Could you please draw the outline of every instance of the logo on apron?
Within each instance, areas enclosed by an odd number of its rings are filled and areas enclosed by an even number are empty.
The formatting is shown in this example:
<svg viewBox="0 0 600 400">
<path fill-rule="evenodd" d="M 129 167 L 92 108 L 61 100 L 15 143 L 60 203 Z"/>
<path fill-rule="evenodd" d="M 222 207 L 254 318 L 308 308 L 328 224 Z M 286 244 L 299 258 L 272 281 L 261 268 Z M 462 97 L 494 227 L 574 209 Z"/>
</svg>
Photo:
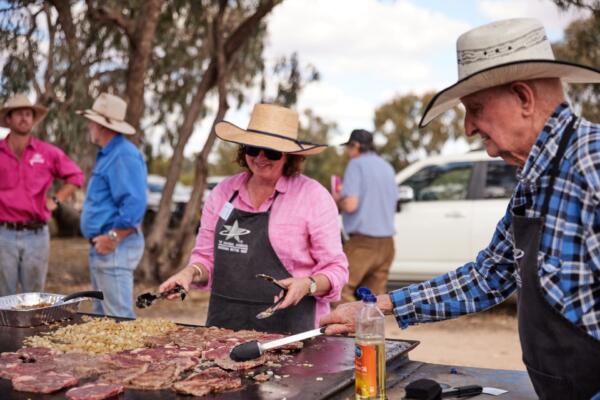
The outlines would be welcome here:
<svg viewBox="0 0 600 400">
<path fill-rule="evenodd" d="M 218 244 L 218 249 L 226 251 L 239 253 L 246 254 L 248 250 L 248 245 L 244 243 L 244 241 L 240 239 L 240 236 L 246 235 L 251 233 L 250 230 L 239 227 L 237 219 L 233 224 L 229 225 L 223 225 L 224 229 L 219 232 L 219 235 L 226 237 L 224 240 L 219 239 Z M 230 241 L 230 239 L 234 239 L 235 241 Z"/>
</svg>

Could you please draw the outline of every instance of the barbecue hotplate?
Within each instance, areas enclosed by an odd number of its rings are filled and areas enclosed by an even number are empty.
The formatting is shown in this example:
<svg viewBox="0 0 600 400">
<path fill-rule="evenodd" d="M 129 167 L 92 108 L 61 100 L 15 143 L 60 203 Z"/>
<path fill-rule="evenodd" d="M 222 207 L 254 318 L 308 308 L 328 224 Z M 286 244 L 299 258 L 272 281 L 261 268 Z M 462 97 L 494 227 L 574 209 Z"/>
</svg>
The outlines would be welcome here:
<svg viewBox="0 0 600 400">
<path fill-rule="evenodd" d="M 272 379 L 260 384 L 251 379 L 245 378 L 248 371 L 239 371 L 245 388 L 233 392 L 212 394 L 202 397 L 202 399 L 289 399 L 325 399 L 333 397 L 338 393 L 353 384 L 354 368 L 354 337 L 323 336 L 305 342 L 305 347 L 278 367 L 261 366 L 251 370 L 257 373 L 269 370 L 282 379 Z M 22 328 L 0 327 L 0 352 L 14 351 L 21 347 L 23 338 L 48 331 L 48 327 Z M 387 371 L 395 370 L 407 360 L 407 353 L 418 345 L 417 341 L 386 340 L 386 365 Z M 0 399 L 64 399 L 64 390 L 52 395 L 42 395 L 13 391 L 10 380 L 0 379 Z M 126 390 L 118 399 L 183 399 L 192 399 L 193 397 L 177 394 L 171 390 L 155 391 Z"/>
</svg>

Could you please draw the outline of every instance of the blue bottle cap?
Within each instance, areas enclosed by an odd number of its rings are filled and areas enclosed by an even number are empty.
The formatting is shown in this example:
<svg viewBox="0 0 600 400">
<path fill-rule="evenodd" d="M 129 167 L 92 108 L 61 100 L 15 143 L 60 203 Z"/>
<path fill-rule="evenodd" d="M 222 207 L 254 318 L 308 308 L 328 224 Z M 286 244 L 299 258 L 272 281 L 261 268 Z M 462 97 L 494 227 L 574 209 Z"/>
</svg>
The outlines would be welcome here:
<svg viewBox="0 0 600 400">
<path fill-rule="evenodd" d="M 356 292 L 359 298 L 364 302 L 375 302 L 377 301 L 376 297 L 371 291 L 371 290 L 365 287 L 359 287 Z"/>
</svg>

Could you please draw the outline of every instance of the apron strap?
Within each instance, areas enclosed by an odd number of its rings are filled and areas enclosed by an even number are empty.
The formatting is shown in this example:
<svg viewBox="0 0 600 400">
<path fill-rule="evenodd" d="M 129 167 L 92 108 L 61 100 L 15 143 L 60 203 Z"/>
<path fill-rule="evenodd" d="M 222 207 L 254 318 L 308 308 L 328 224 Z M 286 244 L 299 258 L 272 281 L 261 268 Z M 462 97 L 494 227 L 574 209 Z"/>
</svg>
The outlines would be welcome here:
<svg viewBox="0 0 600 400">
<path fill-rule="evenodd" d="M 550 179 L 545 191 L 544 200 L 541 211 L 541 217 L 545 217 L 548 213 L 549 205 L 553 189 L 556 176 L 559 174 L 560 166 L 560 162 L 566 150 L 570 138 L 575 130 L 574 125 L 578 118 L 574 114 L 563 134 L 559 143 L 558 149 L 553 162 L 552 163 L 552 168 L 550 174 Z"/>
</svg>

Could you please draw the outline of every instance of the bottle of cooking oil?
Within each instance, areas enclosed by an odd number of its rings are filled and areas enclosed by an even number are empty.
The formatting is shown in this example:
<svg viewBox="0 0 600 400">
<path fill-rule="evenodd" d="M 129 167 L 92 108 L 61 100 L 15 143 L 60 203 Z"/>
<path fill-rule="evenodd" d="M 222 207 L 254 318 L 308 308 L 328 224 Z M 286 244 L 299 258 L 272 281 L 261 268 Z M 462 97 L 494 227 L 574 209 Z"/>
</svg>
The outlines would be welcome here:
<svg viewBox="0 0 600 400">
<path fill-rule="evenodd" d="M 377 307 L 376 296 L 372 294 L 370 290 L 366 288 L 359 288 L 358 293 L 363 302 L 363 307 L 359 314 L 356 325 L 355 364 L 355 399 L 360 400 L 381 400 L 385 399 L 385 322 L 384 316 L 380 309 Z"/>
</svg>

